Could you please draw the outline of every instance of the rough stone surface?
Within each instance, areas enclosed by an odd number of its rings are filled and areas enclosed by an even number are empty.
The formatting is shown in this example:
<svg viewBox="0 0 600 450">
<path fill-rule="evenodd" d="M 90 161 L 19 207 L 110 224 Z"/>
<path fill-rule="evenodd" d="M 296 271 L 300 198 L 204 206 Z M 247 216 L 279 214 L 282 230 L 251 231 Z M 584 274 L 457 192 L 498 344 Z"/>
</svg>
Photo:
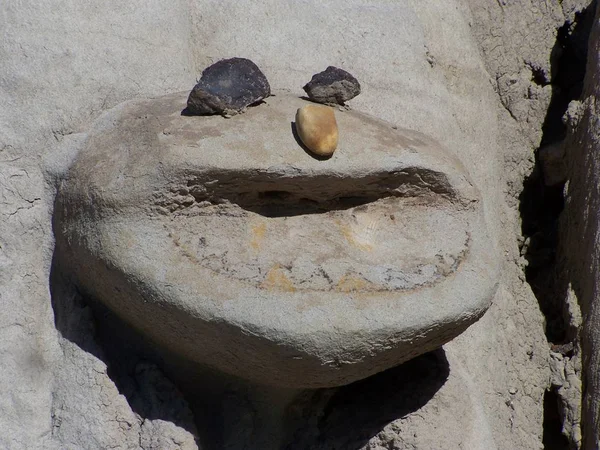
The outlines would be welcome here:
<svg viewBox="0 0 600 450">
<path fill-rule="evenodd" d="M 590 450 L 600 448 L 600 338 L 599 334 L 600 310 L 598 264 L 600 209 L 600 199 L 598 193 L 600 162 L 598 155 L 598 139 L 600 135 L 598 116 L 600 109 L 600 90 L 598 84 L 598 78 L 600 74 L 600 60 L 598 53 L 600 46 L 600 29 L 598 22 L 600 15 L 600 8 L 597 8 L 590 40 L 590 51 L 588 55 L 586 78 L 578 114 L 580 119 L 565 143 L 568 147 L 568 173 L 569 179 L 566 190 L 566 206 L 561 218 L 561 229 L 563 240 L 561 252 L 566 261 L 568 278 L 581 309 L 581 327 L 580 334 L 583 381 L 582 423 L 583 433 L 581 449 Z"/>
<path fill-rule="evenodd" d="M 535 165 L 534 155 L 542 143 L 546 145 L 553 140 L 545 139 L 543 127 L 553 100 L 552 92 L 561 92 L 564 88 L 551 84 L 560 70 L 559 57 L 566 51 L 564 42 L 559 41 L 559 31 L 572 33 L 577 16 L 589 8 L 591 1 L 583 0 L 556 2 L 497 2 L 493 4 L 484 0 L 468 0 L 471 11 L 470 21 L 500 103 L 498 110 L 499 140 L 503 148 L 505 186 L 508 205 L 523 208 L 524 181 L 531 183 Z M 572 380 L 568 383 L 573 387 L 556 392 L 565 406 L 538 403 L 528 419 L 516 412 L 535 406 L 531 401 L 531 386 L 551 389 L 542 372 L 536 372 L 536 381 L 528 380 L 519 375 L 517 382 L 528 387 L 528 395 L 522 395 L 523 389 L 511 399 L 510 421 L 527 447 L 539 447 L 541 423 L 538 419 L 537 428 L 529 428 L 532 434 L 528 437 L 520 431 L 535 425 L 532 417 L 541 417 L 541 407 L 548 409 L 549 414 L 565 418 L 563 425 L 564 435 L 573 437 L 568 444 L 578 449 L 577 437 L 580 433 L 578 421 L 569 419 L 580 409 L 581 397 L 573 393 L 578 389 Z M 512 340 L 531 343 L 531 347 L 525 351 L 512 349 L 511 364 L 515 364 L 515 370 L 509 370 L 513 374 L 524 374 L 522 368 L 531 354 L 541 367 L 547 366 L 545 352 L 544 335 L 532 333 L 532 327 L 524 324 L 540 320 L 537 301 L 527 285 L 506 281 L 517 301 L 506 303 L 499 309 L 492 308 L 486 317 L 496 315 L 496 323 L 514 323 Z M 503 270 L 503 274 L 527 270 L 527 261 L 504 240 L 503 245 L 512 268 Z M 573 101 L 564 116 L 567 127 L 572 127 L 580 115 L 579 102 Z M 516 222 L 520 227 L 514 230 L 515 235 L 524 232 L 519 218 Z M 553 290 L 559 297 L 564 292 L 560 286 Z M 577 357 L 565 365 L 577 366 Z M 539 192 L 542 179 L 532 187 Z M 558 268 L 548 274 L 551 278 L 562 269 Z M 496 437 L 500 434 L 495 425 L 497 421 L 492 421 Z M 550 436 L 561 435 L 550 427 Z M 499 447 L 512 447 L 510 440 Z M 569 68 L 573 63 L 569 61 L 563 68 Z M 503 411 L 499 404 L 494 411 Z M 560 129 L 560 125 L 551 128 Z M 566 152 L 571 152 L 567 145 Z"/>
<path fill-rule="evenodd" d="M 338 129 L 333 109 L 326 107 L 322 107 L 311 105 L 306 105 L 296 111 L 295 125 L 298 135 L 303 144 L 312 152 L 318 155 L 327 157 L 332 155 L 336 149 L 338 144 Z"/>
<path fill-rule="evenodd" d="M 164 449 L 179 450 L 199 450 L 197 433 L 188 404 L 178 391 L 156 366 L 148 362 L 131 359 L 132 370 L 130 374 L 123 374 L 115 384 L 115 366 L 112 367 L 113 376 L 109 376 L 109 359 L 98 342 L 91 308 L 85 304 L 79 294 L 61 280 L 60 274 L 54 269 L 52 276 L 52 295 L 62 299 L 54 303 L 56 325 L 61 331 L 60 343 L 63 359 L 55 370 L 55 379 L 60 380 L 53 390 L 53 400 L 50 414 L 52 419 L 52 438 L 47 444 L 49 448 L 73 450 L 106 448 L 156 450 Z M 118 345 L 127 345 L 122 340 Z"/>
<path fill-rule="evenodd" d="M 329 65 L 325 71 L 315 74 L 309 82 L 303 88 L 310 99 L 319 103 L 344 105 L 346 101 L 350 100 L 360 94 L 360 85 L 357 79 L 349 73 L 341 69 Z"/>
<path fill-rule="evenodd" d="M 447 381 L 432 382 L 430 391 L 420 385 L 415 392 L 423 401 L 407 404 L 402 397 L 392 397 L 399 383 L 380 383 L 377 377 L 358 411 L 369 411 L 370 427 L 361 416 L 343 415 L 344 403 L 330 409 L 339 415 L 341 436 L 354 432 L 363 448 L 445 448 L 526 449 L 542 448 L 543 392 L 549 386 L 548 348 L 539 307 L 522 273 L 526 263 L 519 253 L 520 220 L 518 199 L 542 135 L 542 126 L 551 96 L 551 57 L 559 28 L 590 2 L 577 0 L 567 1 L 412 0 L 367 6 L 360 1 L 265 3 L 187 1 L 122 3 L 109 0 L 96 7 L 77 8 L 70 2 L 3 2 L 0 6 L 0 60 L 0 299 L 3 306 L 0 327 L 1 380 L 9 389 L 0 389 L 0 447 L 10 449 L 66 449 L 68 436 L 78 435 L 76 448 L 140 448 L 141 439 L 131 406 L 119 392 L 105 360 L 82 342 L 95 340 L 92 314 L 77 314 L 84 307 L 64 308 L 64 317 L 82 325 L 66 335 L 56 323 L 56 305 L 70 305 L 71 295 L 55 288 L 51 300 L 48 283 L 54 245 L 51 224 L 55 186 L 79 146 L 80 134 L 105 110 L 131 98 L 163 95 L 188 89 L 203 68 L 233 54 L 250 56 L 269 76 L 270 83 L 280 89 L 304 85 L 307 76 L 330 64 L 351 68 L 365 89 L 352 103 L 355 108 L 399 126 L 431 135 L 459 157 L 482 193 L 488 229 L 498 242 L 491 251 L 506 256 L 499 279 L 501 286 L 488 313 L 445 348 L 450 374 Z M 52 412 L 55 397 L 69 414 L 62 414 L 61 433 L 52 433 L 59 422 Z M 588 272 L 583 258 L 576 260 L 582 276 Z M 381 404 L 394 407 L 394 415 L 382 411 Z"/>
<path fill-rule="evenodd" d="M 106 304 L 120 316 L 154 340 L 192 360 L 235 374 L 263 384 L 299 388 L 331 387 L 361 379 L 440 346 L 464 330 L 485 312 L 496 290 L 496 260 L 487 250 L 490 246 L 478 195 L 461 164 L 436 142 L 422 134 L 400 129 L 358 113 L 338 112 L 338 123 L 345 131 L 344 151 L 326 161 L 317 161 L 298 149 L 289 128 L 289 115 L 307 102 L 280 93 L 266 104 L 224 123 L 220 118 L 191 118 L 180 115 L 181 94 L 122 105 L 104 116 L 97 130 L 95 126 L 59 190 L 54 224 L 61 267 L 74 275 L 81 290 Z M 116 150 L 125 144 L 127 153 Z"/>
<path fill-rule="evenodd" d="M 0 448 L 12 450 L 127 448 L 139 449 L 135 415 L 105 371 L 106 364 L 87 350 L 60 336 L 50 293 L 49 282 L 54 242 L 51 219 L 56 177 L 71 161 L 71 143 L 77 140 L 77 131 L 102 111 L 130 98 L 186 89 L 193 82 L 195 69 L 190 58 L 188 11 L 183 2 L 152 6 L 137 1 L 127 5 L 114 1 L 82 8 L 68 2 L 39 1 L 0 4 L 0 26 L 3 31 L 0 54 L 3 63 L 0 70 L 0 185 L 0 300 L 3 310 L 0 321 L 0 343 L 1 377 L 4 388 L 0 389 Z M 81 335 L 93 340 L 89 318 L 82 317 Z M 58 405 L 77 413 L 59 416 L 55 413 Z M 77 437 L 74 445 L 57 428 L 70 429 L 69 435 Z M 70 319 L 76 322 L 81 318 L 75 314 Z"/>
<path fill-rule="evenodd" d="M 196 84 L 190 93 L 187 102 L 186 114 L 195 115 L 210 115 L 214 114 L 231 115 L 239 113 L 249 106 L 264 99 L 270 95 L 270 86 L 268 80 L 258 67 L 251 60 L 243 58 L 232 58 L 222 60 L 210 66 L 203 71 L 200 81 Z"/>
</svg>

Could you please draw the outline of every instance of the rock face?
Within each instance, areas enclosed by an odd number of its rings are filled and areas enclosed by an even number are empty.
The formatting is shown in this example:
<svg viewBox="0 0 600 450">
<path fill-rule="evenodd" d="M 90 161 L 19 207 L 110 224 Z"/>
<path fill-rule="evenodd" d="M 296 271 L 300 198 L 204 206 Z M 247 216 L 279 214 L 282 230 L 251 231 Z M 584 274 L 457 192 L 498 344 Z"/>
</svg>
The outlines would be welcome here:
<svg viewBox="0 0 600 450">
<path fill-rule="evenodd" d="M 477 193 L 459 164 L 440 145 L 420 133 L 393 129 L 390 125 L 356 113 L 339 113 L 338 119 L 346 134 L 344 152 L 334 159 L 320 162 L 297 150 L 287 122 L 290 112 L 307 104 L 299 99 L 279 93 L 264 106 L 225 122 L 216 118 L 193 119 L 179 115 L 184 98 L 178 94 L 129 104 L 112 112 L 110 130 L 103 126 L 91 135 L 60 189 L 56 210 L 57 245 L 65 268 L 73 273 L 80 288 L 105 304 L 141 332 L 188 359 L 264 384 L 296 388 L 337 386 L 361 379 L 438 347 L 466 329 L 485 312 L 496 290 L 496 261 L 491 253 Z M 142 110 L 155 119 L 143 119 Z M 117 150 L 125 144 L 127 152 Z"/>
<path fill-rule="evenodd" d="M 600 18 L 600 9 L 596 8 L 592 31 L 582 98 L 584 102 L 578 107 L 581 118 L 565 142 L 568 152 L 567 158 L 569 162 L 568 172 L 569 182 L 566 189 L 566 206 L 561 218 L 561 235 L 563 242 L 560 249 L 567 262 L 566 266 L 568 278 L 565 282 L 572 286 L 573 294 L 581 308 L 580 350 L 574 355 L 583 361 L 583 400 L 581 404 L 581 420 L 584 433 L 580 449 L 593 450 L 600 448 L 600 298 L 599 292 L 600 283 L 598 261 L 600 250 L 598 229 L 600 222 L 600 196 L 598 192 L 600 161 L 598 154 L 598 140 L 600 136 L 600 126 L 598 122 L 598 116 L 600 112 L 600 88 L 597 81 L 600 74 L 600 28 L 597 23 Z"/>
<path fill-rule="evenodd" d="M 341 69 L 329 65 L 325 71 L 315 74 L 309 82 L 303 88 L 310 99 L 319 103 L 344 105 L 346 101 L 350 100 L 360 94 L 361 88 L 357 79 L 349 73 Z"/>
<path fill-rule="evenodd" d="M 150 2 L 142 7 L 106 0 L 101 8 L 73 8 L 69 2 L 1 2 L 0 26 L 6 38 L 0 41 L 0 245 L 0 378 L 7 389 L 0 389 L 0 448 L 14 450 L 117 449 L 162 447 L 161 435 L 181 450 L 193 433 L 181 427 L 175 440 L 169 429 L 178 424 L 166 414 L 143 413 L 115 381 L 114 362 L 101 355 L 96 331 L 112 332 L 110 320 L 100 327 L 86 296 L 75 308 L 71 291 L 57 289 L 63 282 L 47 282 L 56 271 L 52 217 L 57 187 L 92 123 L 112 129 L 113 110 L 102 125 L 103 112 L 127 101 L 189 90 L 201 69 L 230 54 L 249 55 L 268 74 L 271 85 L 287 89 L 306 84 L 310 75 L 332 64 L 359 73 L 364 92 L 352 101 L 354 108 L 400 126 L 430 135 L 459 158 L 480 190 L 492 243 L 488 251 L 503 258 L 497 294 L 487 314 L 438 352 L 447 357 L 382 384 L 378 375 L 349 386 L 342 397 L 314 427 L 314 442 L 289 448 L 367 448 L 374 450 L 409 448 L 540 449 L 545 432 L 560 436 L 560 423 L 544 423 L 544 393 L 549 386 L 548 346 L 540 307 L 523 275 L 523 263 L 517 239 L 520 235 L 519 198 L 537 150 L 553 92 L 555 49 L 568 54 L 562 38 L 577 27 L 577 17 L 588 0 L 514 2 L 481 0 L 442 0 L 378 3 L 367 8 L 362 0 L 289 2 L 275 7 L 273 2 L 225 2 L 198 1 Z M 571 259 L 590 294 L 597 283 L 588 262 L 594 259 L 595 202 L 586 206 L 585 190 L 597 185 L 591 165 L 582 165 L 573 179 L 581 185 L 568 194 L 590 213 L 580 225 L 590 231 L 589 239 L 574 227 Z M 560 389 L 576 393 L 580 368 L 565 355 L 556 371 L 571 381 Z M 161 160 L 150 171 L 131 178 L 125 165 L 122 181 L 136 185 L 161 170 Z M 573 448 L 578 445 L 579 409 L 574 401 L 570 410 Z M 291 139 L 290 122 L 299 104 L 285 112 L 290 150 L 308 159 Z M 220 133 L 220 118 L 212 117 L 213 128 L 202 128 L 206 145 Z M 265 286 L 286 285 L 281 268 L 271 273 Z M 206 399 L 183 392 L 195 415 Z M 193 203 L 193 191 L 172 192 L 181 205 Z M 584 431 L 598 429 L 591 420 L 595 401 L 588 403 Z M 270 193 L 271 198 L 281 196 L 270 211 L 286 207 L 285 194 Z M 259 133 L 252 136 L 258 149 L 272 145 Z M 345 134 L 342 127 L 340 150 L 326 165 L 343 156 Z M 188 322 L 178 321 L 172 327 L 186 336 Z M 598 114 L 586 102 L 587 122 Z M 255 330 L 239 327 L 240 341 Z M 146 391 L 137 396 L 141 403 L 152 403 Z M 219 415 L 209 402 L 206 419 Z M 365 400 L 350 410 L 346 407 L 361 395 Z M 588 308 L 585 313 L 588 331 L 594 331 Z M 307 347 L 322 337 L 306 334 Z M 216 306 L 227 314 L 230 303 L 226 301 Z M 549 417 L 560 416 L 549 401 Z M 126 143 L 115 142 L 123 154 L 128 151 Z M 591 364 L 588 379 L 600 372 Z M 365 295 L 352 295 L 359 306 Z M 566 150 L 569 166 L 577 164 Z M 168 138 L 161 128 L 155 138 Z M 251 423 L 242 413 L 237 418 Z M 124 234 L 123 251 L 129 242 Z"/>
<path fill-rule="evenodd" d="M 307 105 L 297 110 L 295 124 L 298 135 L 302 142 L 309 150 L 317 155 L 328 157 L 332 155 L 337 148 L 338 140 L 338 128 L 333 109 L 314 105 Z"/>
<path fill-rule="evenodd" d="M 251 60 L 243 58 L 232 58 L 222 60 L 205 69 L 200 80 L 192 90 L 188 97 L 186 113 L 193 115 L 211 115 L 215 114 L 228 115 L 233 115 L 241 112 L 248 106 L 270 96 L 270 86 L 266 77 L 258 67 Z"/>
</svg>

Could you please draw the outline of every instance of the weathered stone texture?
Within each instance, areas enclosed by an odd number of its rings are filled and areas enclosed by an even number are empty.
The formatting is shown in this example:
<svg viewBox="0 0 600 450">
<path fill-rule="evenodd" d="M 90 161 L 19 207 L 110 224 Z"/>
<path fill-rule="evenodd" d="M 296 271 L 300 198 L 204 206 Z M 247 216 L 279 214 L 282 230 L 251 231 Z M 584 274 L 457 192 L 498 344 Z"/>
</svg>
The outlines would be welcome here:
<svg viewBox="0 0 600 450">
<path fill-rule="evenodd" d="M 486 315 L 458 339 L 445 346 L 451 378 L 435 387 L 426 404 L 407 409 L 400 398 L 394 398 L 401 416 L 378 416 L 379 406 L 371 411 L 376 422 L 360 445 L 373 448 L 462 446 L 466 448 L 542 448 L 542 398 L 549 381 L 548 352 L 538 305 L 524 279 L 516 236 L 520 233 L 517 208 L 524 175 L 530 171 L 551 93 L 551 56 L 558 28 L 573 17 L 585 2 L 559 1 L 414 0 L 367 7 L 361 1 L 267 3 L 180 1 L 163 4 L 108 2 L 96 7 L 74 8 L 70 2 L 3 2 L 0 6 L 0 27 L 4 32 L 0 50 L 0 287 L 3 309 L 0 337 L 3 385 L 11 388 L 0 390 L 0 447 L 16 450 L 113 447 L 138 449 L 164 445 L 159 436 L 171 435 L 173 421 L 160 433 L 160 419 L 143 422 L 116 386 L 104 357 L 81 342 L 94 339 L 89 315 L 58 308 L 69 304 L 72 294 L 57 280 L 51 300 L 48 287 L 53 247 L 51 217 L 56 186 L 80 146 L 83 132 L 106 110 L 132 98 L 157 96 L 189 89 L 201 69 L 229 55 L 248 55 L 266 72 L 273 87 L 292 90 L 304 84 L 308 76 L 329 65 L 348 68 L 360 81 L 364 92 L 353 100 L 353 108 L 404 128 L 431 135 L 460 160 L 481 192 L 486 224 L 494 240 L 488 252 L 505 256 L 496 300 Z M 88 324 L 66 336 L 67 326 L 57 331 L 57 316 Z M 190 441 L 189 431 L 182 429 L 181 445 Z M 174 193 L 185 202 L 186 195 Z"/>
</svg>

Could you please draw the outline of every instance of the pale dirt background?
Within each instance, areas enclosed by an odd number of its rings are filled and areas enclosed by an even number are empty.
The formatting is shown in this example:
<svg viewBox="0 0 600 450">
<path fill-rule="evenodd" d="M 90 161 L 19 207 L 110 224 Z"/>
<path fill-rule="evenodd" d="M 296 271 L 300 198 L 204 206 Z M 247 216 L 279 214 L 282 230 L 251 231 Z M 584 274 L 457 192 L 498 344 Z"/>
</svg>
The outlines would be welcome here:
<svg viewBox="0 0 600 450">
<path fill-rule="evenodd" d="M 204 66 L 224 57 L 249 57 L 265 72 L 272 86 L 302 95 L 301 86 L 329 64 L 347 69 L 359 79 L 364 91 L 350 105 L 397 125 L 421 131 L 439 140 L 462 160 L 485 197 L 487 224 L 497 244 L 492 250 L 503 260 L 501 287 L 491 309 L 476 325 L 444 347 L 449 366 L 447 380 L 425 405 L 391 421 L 377 433 L 362 440 L 364 449 L 437 448 L 492 449 L 542 449 L 543 396 L 550 378 L 548 345 L 538 304 L 524 278 L 518 240 L 520 233 L 518 199 L 524 176 L 531 171 L 551 93 L 551 86 L 534 83 L 532 72 L 550 74 L 550 57 L 559 27 L 571 20 L 588 2 L 460 0 L 421 0 L 377 3 L 356 1 L 262 3 L 195 1 L 136 1 L 127 3 L 107 0 L 85 6 L 75 1 L 10 1 L 0 5 L 0 62 L 0 300 L 4 311 L 0 318 L 0 357 L 2 361 L 0 399 L 0 447 L 10 449 L 129 449 L 196 448 L 188 427 L 161 420 L 160 406 L 151 417 L 138 414 L 108 375 L 103 352 L 94 341 L 89 309 L 83 303 L 62 301 L 73 309 L 58 311 L 60 318 L 72 318 L 60 334 L 55 327 L 49 284 L 53 247 L 51 217 L 56 181 L 68 166 L 83 132 L 101 112 L 126 100 L 191 89 Z M 330 434 L 330 448 L 360 448 L 344 431 Z M 152 404 L 154 384 L 137 382 L 137 396 Z M 187 406 L 174 394 L 169 404 L 187 418 Z M 53 295 L 67 300 L 75 294 L 57 284 Z M 365 402 L 376 417 L 381 407 Z M 348 430 L 362 426 L 348 423 Z"/>
</svg>

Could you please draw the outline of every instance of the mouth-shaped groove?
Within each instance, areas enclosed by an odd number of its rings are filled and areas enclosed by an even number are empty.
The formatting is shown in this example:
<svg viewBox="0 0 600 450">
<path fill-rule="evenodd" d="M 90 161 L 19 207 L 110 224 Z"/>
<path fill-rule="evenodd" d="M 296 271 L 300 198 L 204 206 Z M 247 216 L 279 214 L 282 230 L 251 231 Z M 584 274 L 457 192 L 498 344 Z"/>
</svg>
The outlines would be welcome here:
<svg viewBox="0 0 600 450">
<path fill-rule="evenodd" d="M 358 292 L 402 291 L 435 284 L 457 270 L 468 253 L 469 233 L 463 227 L 464 200 L 450 183 L 448 175 L 428 168 L 403 167 L 396 170 L 343 174 L 332 172 L 264 170 L 222 172 L 211 170 L 197 174 L 179 174 L 156 206 L 175 219 L 169 222 L 169 235 L 180 252 L 196 265 L 269 291 L 315 291 Z M 311 245 L 298 254 L 298 243 L 309 241 Z M 191 229 L 195 230 L 190 238 L 186 233 Z"/>
<path fill-rule="evenodd" d="M 341 176 L 335 173 L 286 176 L 265 171 L 241 172 L 224 177 L 219 173 L 206 173 L 199 176 L 188 176 L 185 184 L 175 183 L 158 198 L 156 204 L 164 212 L 180 212 L 195 207 L 197 213 L 201 214 L 204 207 L 219 205 L 236 205 L 243 210 L 269 218 L 289 217 L 301 215 L 317 214 L 354 208 L 369 204 L 388 197 L 419 198 L 422 203 L 433 204 L 442 200 L 457 202 L 460 198 L 445 174 L 428 169 L 416 168 L 411 167 L 392 172 L 373 172 L 357 176 Z"/>
</svg>

